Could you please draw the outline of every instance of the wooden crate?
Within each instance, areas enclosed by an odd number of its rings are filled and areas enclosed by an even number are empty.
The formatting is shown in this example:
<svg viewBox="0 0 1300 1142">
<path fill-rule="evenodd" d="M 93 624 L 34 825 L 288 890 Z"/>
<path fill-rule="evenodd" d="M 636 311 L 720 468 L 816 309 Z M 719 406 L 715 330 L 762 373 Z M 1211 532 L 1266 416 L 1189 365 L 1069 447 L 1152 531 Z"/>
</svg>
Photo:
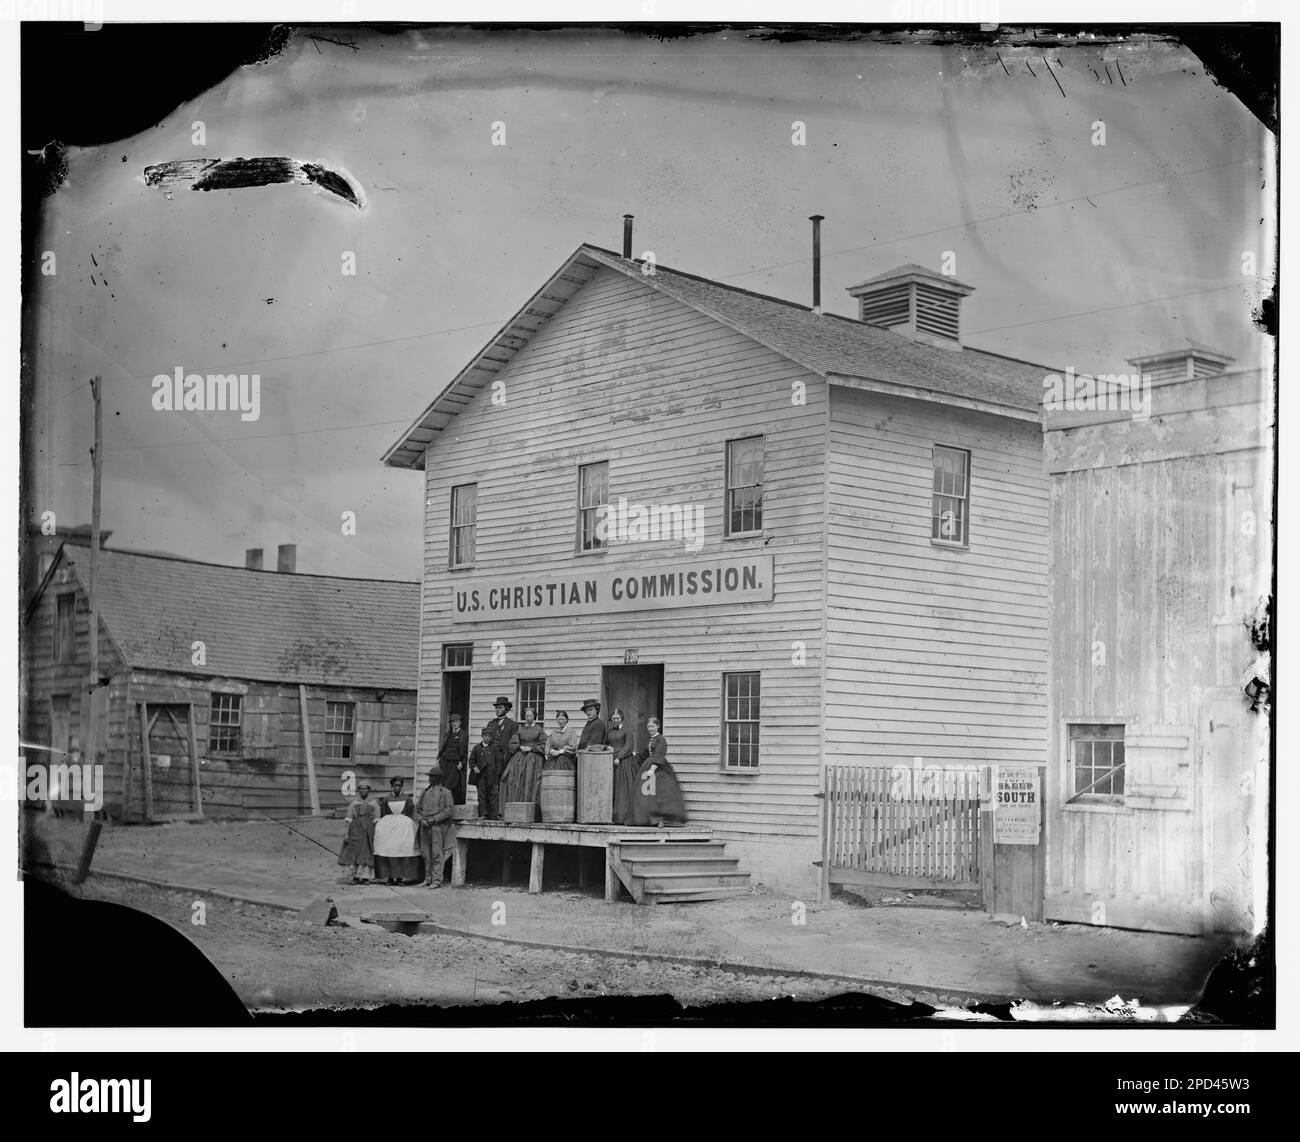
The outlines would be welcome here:
<svg viewBox="0 0 1300 1142">
<path fill-rule="evenodd" d="M 478 818 L 478 811 L 477 804 L 462 804 L 453 807 L 453 820 L 473 820 Z"/>
<path fill-rule="evenodd" d="M 533 823 L 536 819 L 536 811 L 537 807 L 534 802 L 509 802 L 504 805 L 503 812 L 503 820 L 507 823 Z"/>
</svg>

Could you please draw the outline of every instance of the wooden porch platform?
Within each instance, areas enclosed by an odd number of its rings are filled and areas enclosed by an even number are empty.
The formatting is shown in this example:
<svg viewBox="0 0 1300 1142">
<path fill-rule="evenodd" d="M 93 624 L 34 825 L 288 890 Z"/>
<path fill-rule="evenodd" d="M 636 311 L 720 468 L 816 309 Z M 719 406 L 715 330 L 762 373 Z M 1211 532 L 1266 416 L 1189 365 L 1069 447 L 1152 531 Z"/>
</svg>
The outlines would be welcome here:
<svg viewBox="0 0 1300 1142">
<path fill-rule="evenodd" d="M 587 823 L 510 823 L 477 819 L 456 821 L 455 833 L 456 843 L 453 857 L 452 886 L 465 885 L 470 841 L 482 840 L 530 843 L 532 847 L 528 893 L 541 893 L 545 851 L 547 845 L 579 846 L 606 850 L 605 873 L 605 899 L 614 901 L 618 898 L 620 879 L 609 854 L 611 844 L 616 848 L 624 841 L 647 843 L 659 842 L 711 841 L 711 830 L 688 826 L 643 827 Z"/>
</svg>

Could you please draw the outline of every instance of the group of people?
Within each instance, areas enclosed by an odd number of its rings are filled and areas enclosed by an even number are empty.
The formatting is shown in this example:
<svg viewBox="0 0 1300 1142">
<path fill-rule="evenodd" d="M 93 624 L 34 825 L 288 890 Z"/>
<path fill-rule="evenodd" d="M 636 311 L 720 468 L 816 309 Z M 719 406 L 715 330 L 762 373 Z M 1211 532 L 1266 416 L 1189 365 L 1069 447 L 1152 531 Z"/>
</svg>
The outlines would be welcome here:
<svg viewBox="0 0 1300 1142">
<path fill-rule="evenodd" d="M 371 786 L 364 782 L 358 785 L 357 792 L 346 813 L 346 835 L 337 863 L 347 869 L 343 882 L 367 884 L 376 879 L 391 885 L 420 883 L 422 861 L 424 886 L 431 888 L 441 887 L 447 861 L 451 858 L 454 839 L 453 810 L 454 796 L 445 783 L 442 767 L 436 763 L 428 773 L 429 784 L 417 799 L 404 792 L 405 778 L 395 775 L 390 782 L 390 795 L 378 801 L 370 800 Z"/>
<path fill-rule="evenodd" d="M 645 749 L 634 752 L 622 710 L 613 710 L 608 724 L 600 718 L 601 702 L 590 698 L 580 706 L 586 720 L 579 728 L 562 709 L 555 714 L 555 729 L 548 735 L 532 708 L 524 708 L 522 723 L 509 717 L 514 704 L 504 695 L 494 701 L 494 717 L 486 723 L 472 749 L 458 712 L 449 716 L 450 726 L 437 756 L 457 804 L 464 803 L 468 784 L 476 787 L 480 815 L 488 819 L 502 819 L 502 806 L 511 802 L 538 803 L 542 773 L 551 770 L 575 770 L 578 751 L 596 749 L 611 752 L 614 771 L 613 823 L 628 825 L 685 824 L 686 813 L 680 785 L 667 757 L 667 745 L 657 718 L 647 718 L 648 743 Z"/>
<path fill-rule="evenodd" d="M 529 707 L 518 724 L 508 716 L 514 703 L 502 695 L 494 702 L 494 718 L 483 727 L 479 742 L 471 748 L 461 715 L 453 712 L 426 787 L 417 799 L 404 792 L 405 778 L 393 776 L 388 797 L 371 800 L 371 785 L 362 782 L 347 810 L 345 840 L 337 862 L 347 870 L 343 881 L 361 885 L 380 880 L 390 885 L 420 883 L 422 861 L 425 887 L 440 888 L 454 842 L 453 807 L 465 803 L 470 785 L 475 787 L 481 817 L 500 821 L 502 805 L 513 802 L 538 803 L 542 773 L 551 770 L 575 770 L 578 751 L 590 749 L 610 752 L 613 769 L 613 823 L 634 826 L 682 824 L 688 819 L 679 782 L 667 756 L 667 746 L 658 718 L 647 718 L 647 747 L 636 752 L 622 710 L 613 709 L 608 724 L 600 718 L 601 702 L 590 698 L 580 707 L 587 719 L 581 728 L 571 723 L 566 711 L 557 711 L 554 731 L 548 735 Z"/>
</svg>

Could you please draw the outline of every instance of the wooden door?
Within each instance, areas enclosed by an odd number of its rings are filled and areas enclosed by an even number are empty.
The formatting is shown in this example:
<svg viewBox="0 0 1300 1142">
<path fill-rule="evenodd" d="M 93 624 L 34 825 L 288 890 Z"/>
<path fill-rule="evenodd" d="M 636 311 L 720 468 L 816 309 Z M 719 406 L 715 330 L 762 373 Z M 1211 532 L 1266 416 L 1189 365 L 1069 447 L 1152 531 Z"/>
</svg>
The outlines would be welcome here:
<svg viewBox="0 0 1300 1142">
<path fill-rule="evenodd" d="M 60 760 L 68 753 L 71 733 L 70 695 L 61 694 L 50 697 L 50 740 L 48 744 L 54 752 L 54 760 Z"/>
<path fill-rule="evenodd" d="M 652 716 L 660 718 L 663 723 L 662 730 L 666 737 L 671 737 L 671 725 L 667 722 L 663 709 L 663 678 L 664 668 L 662 663 L 630 666 L 606 666 L 602 668 L 602 717 L 607 723 L 615 708 L 621 709 L 625 716 L 625 724 L 633 750 L 645 749 L 648 742 L 645 720 Z"/>
<path fill-rule="evenodd" d="M 150 724 L 148 738 L 152 809 L 155 819 L 201 812 L 201 805 L 196 804 L 194 794 L 194 767 L 191 755 L 188 723 L 190 712 L 189 704 L 152 704 L 148 706 Z"/>
</svg>

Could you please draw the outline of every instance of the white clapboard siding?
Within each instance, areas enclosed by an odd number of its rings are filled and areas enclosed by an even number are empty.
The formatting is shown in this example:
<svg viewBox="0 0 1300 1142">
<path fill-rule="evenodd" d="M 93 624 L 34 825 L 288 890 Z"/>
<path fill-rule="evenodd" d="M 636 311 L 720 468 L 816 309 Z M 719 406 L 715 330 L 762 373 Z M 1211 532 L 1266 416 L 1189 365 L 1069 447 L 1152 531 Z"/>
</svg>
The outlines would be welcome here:
<svg viewBox="0 0 1300 1142">
<path fill-rule="evenodd" d="M 833 390 L 829 498 L 827 614 L 828 629 L 826 761 L 908 764 L 915 757 L 946 762 L 1042 763 L 1046 745 L 1047 605 L 1047 480 L 1042 468 L 1040 426 L 903 398 L 838 388 Z M 970 450 L 969 550 L 947 550 L 930 543 L 932 448 L 935 443 Z"/>
<path fill-rule="evenodd" d="M 490 703 L 498 692 L 514 696 L 517 677 L 545 677 L 547 717 L 561 707 L 580 719 L 580 701 L 600 692 L 601 666 L 621 664 L 624 647 L 637 647 L 641 662 L 665 664 L 664 729 L 693 823 L 714 827 L 721 836 L 769 840 L 807 870 L 818 855 L 823 611 L 821 590 L 827 398 L 822 380 L 723 325 L 616 273 L 605 271 L 584 287 L 499 375 L 506 404 L 492 404 L 488 389 L 475 396 L 426 454 L 426 572 L 423 596 L 419 751 L 422 765 L 433 757 L 441 714 L 440 648 L 448 641 L 475 644 L 469 727 L 474 735 L 491 715 Z M 609 498 L 644 503 L 700 503 L 706 511 L 703 556 L 771 555 L 776 566 L 773 603 L 473 624 L 450 623 L 451 592 L 460 574 L 446 569 L 450 487 L 478 484 L 475 574 L 570 573 L 695 557 L 675 541 L 614 544 L 603 554 L 579 555 L 574 552 L 578 464 L 609 460 Z M 762 670 L 763 691 L 761 765 L 756 775 L 721 772 L 721 673 L 728 670 Z M 723 540 L 725 440 L 765 433 L 764 538 Z M 793 641 L 805 642 L 807 665 L 792 666 Z M 806 404 L 791 403 L 794 381 L 807 384 Z M 495 640 L 502 641 L 505 663 L 492 661 Z"/>
</svg>

